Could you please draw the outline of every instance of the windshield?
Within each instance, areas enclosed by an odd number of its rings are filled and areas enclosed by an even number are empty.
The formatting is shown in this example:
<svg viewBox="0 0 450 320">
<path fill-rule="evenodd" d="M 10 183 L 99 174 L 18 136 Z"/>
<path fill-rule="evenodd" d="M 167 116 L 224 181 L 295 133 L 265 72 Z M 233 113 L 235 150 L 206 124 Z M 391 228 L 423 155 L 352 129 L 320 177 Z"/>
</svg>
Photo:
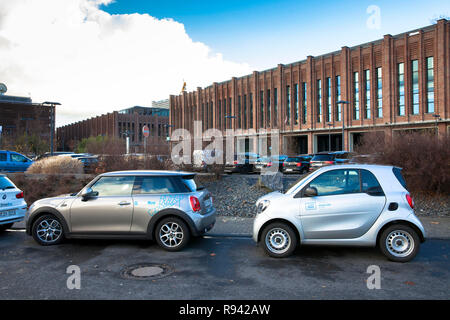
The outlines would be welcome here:
<svg viewBox="0 0 450 320">
<path fill-rule="evenodd" d="M 15 187 L 12 183 L 8 178 L 4 176 L 0 176 L 0 188 L 1 190 L 10 189 L 14 189 Z"/>
<path fill-rule="evenodd" d="M 302 176 L 294 182 L 291 184 L 289 186 L 285 192 L 283 193 L 285 194 L 290 193 L 298 183 L 305 179 L 315 171 L 311 171 L 313 172 L 310 172 Z"/>
<path fill-rule="evenodd" d="M 324 155 L 315 155 L 312 159 L 311 161 L 330 161 L 334 159 L 334 157 L 335 156 L 326 154 Z"/>
</svg>

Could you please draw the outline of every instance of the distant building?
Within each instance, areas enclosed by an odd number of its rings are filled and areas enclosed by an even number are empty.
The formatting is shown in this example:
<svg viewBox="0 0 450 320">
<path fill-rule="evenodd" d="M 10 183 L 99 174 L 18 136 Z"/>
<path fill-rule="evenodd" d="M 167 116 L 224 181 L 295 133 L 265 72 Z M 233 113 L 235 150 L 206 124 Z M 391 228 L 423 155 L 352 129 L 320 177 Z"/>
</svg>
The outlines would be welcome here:
<svg viewBox="0 0 450 320">
<path fill-rule="evenodd" d="M 144 138 L 142 133 L 142 129 L 145 124 L 150 128 L 150 135 L 147 139 L 147 145 L 150 150 L 158 150 L 157 152 L 161 154 L 168 154 L 168 144 L 167 140 L 168 132 L 168 121 L 169 119 L 168 110 L 149 107 L 135 106 L 130 108 L 106 114 L 70 124 L 57 128 L 57 140 L 59 150 L 73 150 L 77 143 L 85 138 L 95 137 L 100 135 L 125 139 L 127 135 L 130 137 L 130 151 L 136 153 L 143 152 L 144 146 Z"/>
<path fill-rule="evenodd" d="M 165 100 L 156 101 L 152 101 L 152 108 L 159 108 L 166 109 L 170 109 L 170 101 L 169 99 L 165 99 Z"/>
<path fill-rule="evenodd" d="M 0 135 L 1 141 L 0 149 L 9 144 L 14 144 L 17 138 L 23 135 L 36 135 L 48 143 L 50 142 L 50 132 L 52 125 L 52 112 L 54 112 L 54 107 L 53 107 L 39 103 L 33 103 L 31 98 L 27 97 L 4 95 L 0 95 L 0 123 L 1 131 Z M 54 126 L 54 116 L 53 118 L 53 128 Z"/>
</svg>

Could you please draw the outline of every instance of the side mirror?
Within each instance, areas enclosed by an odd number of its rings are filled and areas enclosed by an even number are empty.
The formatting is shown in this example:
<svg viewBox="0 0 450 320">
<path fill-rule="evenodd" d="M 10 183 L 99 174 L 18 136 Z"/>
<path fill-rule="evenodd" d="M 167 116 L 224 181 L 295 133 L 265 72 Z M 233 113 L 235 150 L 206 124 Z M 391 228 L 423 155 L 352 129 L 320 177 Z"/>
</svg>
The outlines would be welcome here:
<svg viewBox="0 0 450 320">
<path fill-rule="evenodd" d="M 88 189 L 83 190 L 82 194 L 81 192 L 82 201 L 87 201 L 91 198 L 98 196 L 98 192 L 94 191 L 90 188 L 86 188 Z"/>
<path fill-rule="evenodd" d="M 314 187 L 307 187 L 304 191 L 304 196 L 307 197 L 314 197 L 318 195 L 317 189 Z"/>
</svg>

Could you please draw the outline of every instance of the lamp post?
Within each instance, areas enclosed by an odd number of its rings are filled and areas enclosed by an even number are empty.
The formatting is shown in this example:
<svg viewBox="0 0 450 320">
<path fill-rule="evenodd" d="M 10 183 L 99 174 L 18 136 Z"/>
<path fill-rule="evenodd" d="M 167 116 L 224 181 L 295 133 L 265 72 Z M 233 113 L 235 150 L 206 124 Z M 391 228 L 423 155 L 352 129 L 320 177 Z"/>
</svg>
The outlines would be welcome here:
<svg viewBox="0 0 450 320">
<path fill-rule="evenodd" d="M 440 119 L 440 115 L 438 114 L 433 114 L 433 116 L 435 119 L 435 126 L 436 136 L 438 136 L 438 120 L 442 120 Z"/>
<path fill-rule="evenodd" d="M 51 108 L 50 113 L 50 119 L 51 123 L 50 125 L 51 129 L 50 136 L 50 153 L 52 157 L 54 153 L 54 142 L 53 144 L 54 136 L 54 132 L 55 112 L 55 106 L 60 105 L 62 105 L 61 104 L 57 102 L 53 102 L 45 101 L 47 102 L 43 102 L 42 105 L 49 105 Z"/>
<path fill-rule="evenodd" d="M 344 106 L 341 106 L 342 120 L 342 151 L 344 151 L 344 141 L 345 137 L 344 126 L 345 128 L 344 121 L 345 119 L 344 114 L 344 110 L 345 110 Z M 347 105 L 351 103 L 349 102 L 350 101 L 340 100 L 335 103 L 338 104 Z"/>
</svg>

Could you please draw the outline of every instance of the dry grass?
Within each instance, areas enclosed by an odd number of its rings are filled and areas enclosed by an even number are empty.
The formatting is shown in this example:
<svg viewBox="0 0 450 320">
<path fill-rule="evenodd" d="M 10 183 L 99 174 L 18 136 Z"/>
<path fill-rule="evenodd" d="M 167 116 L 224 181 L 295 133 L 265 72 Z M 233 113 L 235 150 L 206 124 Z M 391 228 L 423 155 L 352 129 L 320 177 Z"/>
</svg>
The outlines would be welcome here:
<svg viewBox="0 0 450 320">
<path fill-rule="evenodd" d="M 79 160 L 70 157 L 60 156 L 46 158 L 35 162 L 27 169 L 26 173 L 35 174 L 81 174 L 84 172 L 83 165 Z"/>
</svg>

